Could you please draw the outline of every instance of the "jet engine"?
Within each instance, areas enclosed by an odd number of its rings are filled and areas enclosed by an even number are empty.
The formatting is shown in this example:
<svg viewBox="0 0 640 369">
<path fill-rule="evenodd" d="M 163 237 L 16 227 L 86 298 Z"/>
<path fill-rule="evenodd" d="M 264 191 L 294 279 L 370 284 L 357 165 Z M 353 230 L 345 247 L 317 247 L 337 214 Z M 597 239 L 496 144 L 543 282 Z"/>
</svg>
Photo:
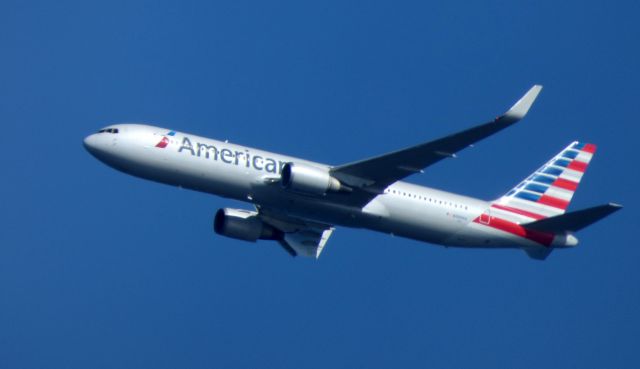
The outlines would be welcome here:
<svg viewBox="0 0 640 369">
<path fill-rule="evenodd" d="M 316 195 L 323 195 L 329 192 L 335 192 L 347 190 L 336 178 L 332 177 L 327 169 L 318 168 L 302 164 L 292 163 L 286 163 L 281 170 L 282 186 L 286 189 L 299 192 Z"/>
<path fill-rule="evenodd" d="M 277 240 L 282 238 L 282 232 L 267 224 L 265 224 L 255 211 L 244 210 L 240 209 L 222 208 L 217 211 L 214 219 L 213 226 L 215 233 L 228 237 L 248 241 L 255 242 L 259 239 L 268 240 Z"/>
</svg>

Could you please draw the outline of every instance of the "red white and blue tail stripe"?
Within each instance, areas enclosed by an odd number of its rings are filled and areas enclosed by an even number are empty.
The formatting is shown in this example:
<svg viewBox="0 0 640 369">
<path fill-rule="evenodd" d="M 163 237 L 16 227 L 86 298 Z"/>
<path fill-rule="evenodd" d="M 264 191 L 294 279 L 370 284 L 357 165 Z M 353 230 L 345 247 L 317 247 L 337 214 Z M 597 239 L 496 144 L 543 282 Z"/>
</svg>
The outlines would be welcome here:
<svg viewBox="0 0 640 369">
<path fill-rule="evenodd" d="M 492 215 L 517 224 L 521 224 L 559 215 L 564 214 L 584 174 L 586 169 L 596 150 L 595 144 L 576 142 L 572 143 L 557 155 L 501 198 L 492 203 L 491 210 Z"/>
</svg>

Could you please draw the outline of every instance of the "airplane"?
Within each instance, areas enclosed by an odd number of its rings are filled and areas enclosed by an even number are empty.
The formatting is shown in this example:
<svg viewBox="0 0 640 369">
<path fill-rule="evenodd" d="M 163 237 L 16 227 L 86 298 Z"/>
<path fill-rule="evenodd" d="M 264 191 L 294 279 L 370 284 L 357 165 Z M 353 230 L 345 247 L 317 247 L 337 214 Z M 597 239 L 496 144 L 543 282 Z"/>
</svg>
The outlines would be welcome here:
<svg viewBox="0 0 640 369">
<path fill-rule="evenodd" d="M 221 208 L 214 214 L 213 229 L 219 235 L 246 241 L 273 240 L 293 256 L 319 257 L 336 226 L 361 228 L 448 247 L 489 248 L 514 248 L 524 250 L 531 259 L 544 260 L 554 249 L 571 248 L 578 244 L 576 232 L 621 209 L 621 205 L 611 203 L 571 212 L 566 210 L 596 150 L 595 144 L 574 141 L 500 198 L 487 201 L 401 181 L 446 158 L 453 158 L 461 150 L 520 121 L 526 115 L 543 86 L 534 85 L 507 112 L 488 122 L 445 137 L 389 153 L 341 165 L 332 166 L 149 125 L 135 124 L 114 124 L 86 137 L 83 146 L 96 158 L 119 171 L 145 179 L 251 203 L 254 209 Z"/>
</svg>

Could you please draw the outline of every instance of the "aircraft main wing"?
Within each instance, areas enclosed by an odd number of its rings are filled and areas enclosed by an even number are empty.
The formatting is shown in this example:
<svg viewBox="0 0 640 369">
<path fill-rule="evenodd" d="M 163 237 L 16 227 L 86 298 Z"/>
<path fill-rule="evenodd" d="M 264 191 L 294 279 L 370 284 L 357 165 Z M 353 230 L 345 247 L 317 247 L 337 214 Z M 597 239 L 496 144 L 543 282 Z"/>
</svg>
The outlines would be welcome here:
<svg viewBox="0 0 640 369">
<path fill-rule="evenodd" d="M 331 175 L 347 185 L 357 190 L 358 194 L 352 193 L 353 199 L 362 206 L 378 194 L 382 193 L 386 187 L 395 182 L 417 172 L 421 172 L 425 168 L 447 157 L 454 157 L 457 152 L 483 139 L 516 123 L 524 117 L 542 89 L 541 85 L 535 85 L 505 113 L 492 121 L 442 138 L 397 151 L 367 159 L 331 168 Z"/>
<path fill-rule="evenodd" d="M 328 240 L 335 228 L 329 225 L 311 222 L 298 218 L 283 214 L 275 210 L 267 209 L 260 206 L 256 206 L 260 217 L 266 223 L 282 232 L 284 236 L 278 242 L 291 256 L 301 256 L 318 258 L 323 250 Z"/>
</svg>

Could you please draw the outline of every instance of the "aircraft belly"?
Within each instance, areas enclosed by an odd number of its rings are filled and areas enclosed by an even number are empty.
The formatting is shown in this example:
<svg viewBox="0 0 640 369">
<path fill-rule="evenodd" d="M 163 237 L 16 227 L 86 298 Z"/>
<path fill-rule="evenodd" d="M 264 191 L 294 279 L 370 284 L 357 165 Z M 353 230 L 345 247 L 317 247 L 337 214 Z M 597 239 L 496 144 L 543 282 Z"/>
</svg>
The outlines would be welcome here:
<svg viewBox="0 0 640 369">
<path fill-rule="evenodd" d="M 179 178 L 177 185 L 183 187 L 214 194 L 225 197 L 229 197 L 241 200 L 246 200 L 251 188 L 249 184 L 249 174 L 245 168 L 226 164 L 214 161 L 203 161 L 200 157 L 184 156 L 173 156 L 167 163 L 167 168 Z"/>
<path fill-rule="evenodd" d="M 250 192 L 254 203 L 260 206 L 272 209 L 276 209 L 284 214 L 321 223 L 351 227 L 359 227 L 357 220 L 360 210 L 337 203 L 327 202 L 320 196 L 310 196 L 296 193 L 284 190 L 278 183 L 270 184 L 264 184 L 254 181 L 253 185 Z"/>
<path fill-rule="evenodd" d="M 448 209 L 426 205 L 419 202 L 415 202 L 410 199 L 406 200 L 401 200 L 387 201 L 387 208 L 389 212 L 388 218 L 381 222 L 378 228 L 387 233 L 391 233 L 395 235 L 432 243 L 442 244 L 451 234 L 456 232 L 467 223 L 461 218 L 456 218 L 454 213 Z"/>
<path fill-rule="evenodd" d="M 464 229 L 473 218 L 465 213 L 444 207 L 429 206 L 418 201 L 385 198 L 381 196 L 373 200 L 362 209 L 351 207 L 335 202 L 325 201 L 323 197 L 305 195 L 284 191 L 277 183 L 269 185 L 256 184 L 252 190 L 254 201 L 261 206 L 278 209 L 288 215 L 323 223 L 356 228 L 365 228 L 385 233 L 431 243 L 444 244 L 453 235 Z"/>
<path fill-rule="evenodd" d="M 522 237 L 474 222 L 470 222 L 467 226 L 458 231 L 445 241 L 448 246 L 464 247 L 495 248 L 515 248 L 531 246 L 540 246 L 540 244 Z"/>
</svg>

